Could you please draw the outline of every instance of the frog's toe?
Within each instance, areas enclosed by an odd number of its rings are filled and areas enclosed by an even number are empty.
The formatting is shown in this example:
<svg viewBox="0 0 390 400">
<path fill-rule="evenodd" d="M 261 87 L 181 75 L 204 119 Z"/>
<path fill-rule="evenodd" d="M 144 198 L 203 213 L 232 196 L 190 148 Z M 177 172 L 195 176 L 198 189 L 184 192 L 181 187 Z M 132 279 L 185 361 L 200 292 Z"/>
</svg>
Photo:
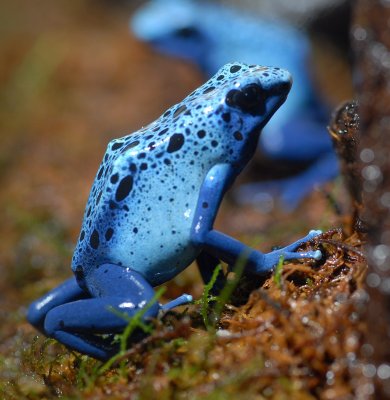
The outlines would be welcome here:
<svg viewBox="0 0 390 400">
<path fill-rule="evenodd" d="M 314 253 L 312 254 L 312 258 L 318 261 L 319 260 L 322 258 L 322 252 L 320 250 L 316 250 L 316 251 L 310 253 Z"/>
<path fill-rule="evenodd" d="M 187 294 L 183 294 L 177 298 L 163 305 L 161 305 L 161 309 L 164 311 L 166 311 L 176 307 L 182 305 L 189 303 L 193 301 L 193 297 L 192 296 Z"/>
</svg>

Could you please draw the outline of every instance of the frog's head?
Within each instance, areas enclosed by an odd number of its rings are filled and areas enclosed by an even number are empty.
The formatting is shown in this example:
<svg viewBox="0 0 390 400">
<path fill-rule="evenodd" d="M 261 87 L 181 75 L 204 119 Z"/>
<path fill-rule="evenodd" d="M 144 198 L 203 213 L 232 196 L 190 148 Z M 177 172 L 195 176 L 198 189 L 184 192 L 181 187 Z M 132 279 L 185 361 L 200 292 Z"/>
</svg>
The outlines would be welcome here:
<svg viewBox="0 0 390 400">
<path fill-rule="evenodd" d="M 249 122 L 248 126 L 249 130 L 260 129 L 264 126 L 276 111 L 285 101 L 292 85 L 292 77 L 288 71 L 275 67 L 268 67 L 253 65 L 249 66 L 245 64 L 237 63 L 225 65 L 213 79 L 222 82 L 221 90 L 223 97 L 221 104 L 224 112 L 229 112 L 239 118 L 245 119 Z"/>
<path fill-rule="evenodd" d="M 226 65 L 219 70 L 215 76 L 189 96 L 189 101 L 193 100 L 192 109 L 201 109 L 203 120 L 209 120 L 209 128 L 215 132 L 219 131 L 225 143 L 231 135 L 236 135 L 239 141 L 244 141 L 252 139 L 257 141 L 260 131 L 286 99 L 292 84 L 292 79 L 290 73 L 279 68 L 244 64 L 236 62 Z"/>
</svg>

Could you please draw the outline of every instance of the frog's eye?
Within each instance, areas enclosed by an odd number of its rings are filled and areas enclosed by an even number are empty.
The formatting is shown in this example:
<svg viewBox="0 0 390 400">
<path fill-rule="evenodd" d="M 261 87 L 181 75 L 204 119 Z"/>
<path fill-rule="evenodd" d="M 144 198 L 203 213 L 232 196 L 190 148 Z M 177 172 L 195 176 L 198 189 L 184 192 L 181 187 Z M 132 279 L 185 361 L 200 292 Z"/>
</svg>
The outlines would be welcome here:
<svg viewBox="0 0 390 400">
<path fill-rule="evenodd" d="M 199 31 L 194 27 L 188 26 L 190 27 L 183 27 L 176 30 L 175 30 L 174 34 L 176 37 L 185 38 L 191 38 L 196 37 L 200 35 Z"/>
<path fill-rule="evenodd" d="M 227 93 L 225 101 L 228 106 L 235 107 L 240 109 L 244 112 L 254 115 L 258 115 L 262 113 L 264 106 L 265 96 L 266 98 L 265 92 L 259 85 L 255 84 L 251 84 L 244 86 L 241 90 L 233 89 Z"/>
</svg>

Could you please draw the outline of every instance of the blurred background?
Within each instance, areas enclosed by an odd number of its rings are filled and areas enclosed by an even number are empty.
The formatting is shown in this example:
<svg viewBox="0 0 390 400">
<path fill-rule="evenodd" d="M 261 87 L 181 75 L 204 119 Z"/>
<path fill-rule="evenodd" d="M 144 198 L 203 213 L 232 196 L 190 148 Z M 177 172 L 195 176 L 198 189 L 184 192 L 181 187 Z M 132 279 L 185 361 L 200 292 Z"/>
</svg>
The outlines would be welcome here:
<svg viewBox="0 0 390 400">
<path fill-rule="evenodd" d="M 108 141 L 132 132 L 157 118 L 166 108 L 180 100 L 205 80 L 204 74 L 191 62 L 153 51 L 153 47 L 136 39 L 129 29 L 129 18 L 144 1 L 89 0 L 67 1 L 37 0 L 33 2 L 15 0 L 11 2 L 0 2 L 0 178 L 1 182 L 0 201 L 1 214 L 0 235 L 0 311 L 1 315 L 0 352 L 8 355 L 15 350 L 15 344 L 30 340 L 34 332 L 24 321 L 25 306 L 31 300 L 70 275 L 70 260 L 80 227 L 87 196 Z M 315 87 L 330 109 L 352 96 L 348 36 L 350 9 L 348 1 L 294 2 L 294 7 L 285 7 L 292 2 L 274 1 L 228 1 L 230 5 L 248 10 L 253 14 L 280 15 L 306 32 L 312 45 L 311 64 Z M 287 214 L 278 209 L 266 215 L 253 208 L 241 209 L 230 203 L 224 205 L 217 223 L 228 233 L 245 236 L 265 251 L 274 243 L 274 234 L 283 243 L 311 228 L 329 227 L 335 220 L 335 213 L 323 191 L 315 191 L 292 213 Z M 340 189 L 331 185 L 327 190 L 337 195 Z M 187 280 L 180 284 L 180 278 L 177 284 L 190 285 Z M 256 177 L 256 168 L 250 175 Z"/>
</svg>

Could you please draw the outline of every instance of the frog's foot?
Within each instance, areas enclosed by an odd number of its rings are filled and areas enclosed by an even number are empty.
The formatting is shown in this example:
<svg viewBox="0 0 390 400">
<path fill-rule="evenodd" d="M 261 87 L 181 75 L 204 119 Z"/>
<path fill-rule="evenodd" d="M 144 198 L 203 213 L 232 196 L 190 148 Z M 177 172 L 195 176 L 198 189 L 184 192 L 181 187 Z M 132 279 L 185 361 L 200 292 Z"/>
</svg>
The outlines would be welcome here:
<svg viewBox="0 0 390 400">
<path fill-rule="evenodd" d="M 260 255 L 257 265 L 251 265 L 248 271 L 258 274 L 263 274 L 268 272 L 272 270 L 278 263 L 282 256 L 284 260 L 303 259 L 310 259 L 319 260 L 322 258 L 322 254 L 320 250 L 301 252 L 297 252 L 295 251 L 297 247 L 306 242 L 311 240 L 323 232 L 320 230 L 311 230 L 308 235 L 285 247 L 280 249 L 275 250 L 269 253 L 263 254 Z"/>
</svg>

